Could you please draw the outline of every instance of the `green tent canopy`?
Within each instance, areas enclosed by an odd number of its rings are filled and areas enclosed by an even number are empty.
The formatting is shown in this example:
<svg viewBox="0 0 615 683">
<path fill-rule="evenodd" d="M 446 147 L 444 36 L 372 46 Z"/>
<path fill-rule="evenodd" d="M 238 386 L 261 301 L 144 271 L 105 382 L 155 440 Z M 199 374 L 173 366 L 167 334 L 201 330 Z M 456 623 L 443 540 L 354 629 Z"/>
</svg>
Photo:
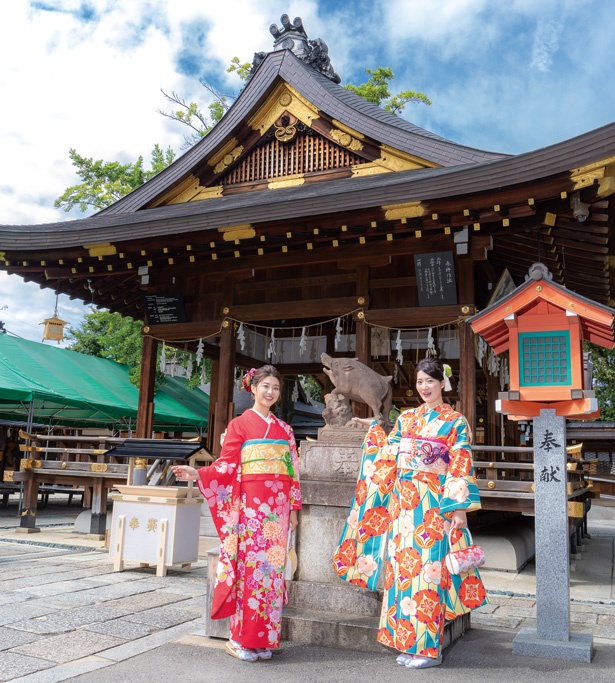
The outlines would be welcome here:
<svg viewBox="0 0 615 683">
<path fill-rule="evenodd" d="M 53 425 L 105 428 L 134 428 L 137 414 L 138 390 L 129 380 L 128 366 L 112 361 L 10 336 L 0 333 L 0 420 L 27 421 L 32 403 L 32 421 Z M 207 428 L 209 397 L 202 391 L 188 389 L 183 378 L 169 376 L 154 397 L 154 429 L 162 431 L 192 430 L 202 432 Z"/>
</svg>

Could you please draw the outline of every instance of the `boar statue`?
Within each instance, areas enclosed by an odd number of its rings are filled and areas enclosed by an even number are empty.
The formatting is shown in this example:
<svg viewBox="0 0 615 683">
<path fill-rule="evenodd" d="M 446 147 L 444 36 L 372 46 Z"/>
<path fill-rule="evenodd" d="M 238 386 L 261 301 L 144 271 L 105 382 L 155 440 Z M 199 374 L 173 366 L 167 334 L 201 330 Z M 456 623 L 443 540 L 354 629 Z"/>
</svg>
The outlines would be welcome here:
<svg viewBox="0 0 615 683">
<path fill-rule="evenodd" d="M 332 399 L 340 395 L 351 401 L 357 401 L 367 404 L 371 409 L 376 420 L 384 426 L 388 425 L 388 419 L 392 404 L 392 376 L 383 377 L 355 358 L 335 358 L 324 353 L 320 356 L 324 371 L 335 386 L 331 393 Z"/>
</svg>

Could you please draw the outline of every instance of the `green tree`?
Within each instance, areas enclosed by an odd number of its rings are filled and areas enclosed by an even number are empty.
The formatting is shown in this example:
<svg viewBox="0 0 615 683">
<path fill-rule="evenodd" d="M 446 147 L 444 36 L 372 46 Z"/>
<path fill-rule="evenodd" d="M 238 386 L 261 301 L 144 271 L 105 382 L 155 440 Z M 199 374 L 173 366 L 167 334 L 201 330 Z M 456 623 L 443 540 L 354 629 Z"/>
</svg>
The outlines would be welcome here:
<svg viewBox="0 0 615 683">
<path fill-rule="evenodd" d="M 615 421 L 615 349 L 607 349 L 589 343 L 585 345 L 587 350 L 589 350 L 593 368 L 594 387 L 600 410 L 600 419 L 603 421 Z"/>
<path fill-rule="evenodd" d="M 92 209 L 99 210 L 110 205 L 138 187 L 168 166 L 175 157 L 174 151 L 169 147 L 164 151 L 157 143 L 152 150 L 150 168 L 146 170 L 141 155 L 135 163 L 122 164 L 116 161 L 110 162 L 83 157 L 74 149 L 70 149 L 69 156 L 82 182 L 67 188 L 61 196 L 55 200 L 54 206 L 69 211 L 77 206 L 82 212 Z"/>
<path fill-rule="evenodd" d="M 183 150 L 191 147 L 209 132 L 222 118 L 230 106 L 229 101 L 236 99 L 236 95 L 224 95 L 210 83 L 200 79 L 201 85 L 214 96 L 214 101 L 207 106 L 208 114 L 204 113 L 200 105 L 194 102 L 187 102 L 175 92 L 168 93 L 161 89 L 163 95 L 176 109 L 170 112 L 158 109 L 158 113 L 191 129 L 191 133 L 184 137 Z M 236 73 L 243 82 L 247 82 L 250 76 L 251 64 L 248 62 L 242 63 L 238 57 L 233 57 L 226 73 Z"/>
<path fill-rule="evenodd" d="M 394 114 L 400 114 L 408 103 L 417 103 L 421 102 L 427 105 L 431 105 L 431 100 L 424 94 L 418 91 L 408 90 L 392 95 L 389 88 L 390 82 L 394 77 L 393 71 L 388 67 L 379 67 L 374 70 L 366 69 L 369 78 L 366 82 L 356 86 L 351 83 L 342 86 L 347 90 L 351 91 L 372 103 Z"/>
<path fill-rule="evenodd" d="M 142 322 L 135 320 L 128 316 L 101 310 L 93 310 L 85 315 L 79 327 L 68 327 L 66 336 L 69 341 L 68 349 L 88 355 L 109 359 L 129 366 L 130 381 L 138 387 L 140 373 L 142 345 Z"/>
<path fill-rule="evenodd" d="M 69 342 L 68 349 L 85 354 L 113 360 L 129 366 L 129 379 L 135 386 L 139 386 L 142 352 L 142 322 L 120 314 L 102 310 L 93 310 L 85 315 L 79 327 L 70 326 L 67 330 L 66 337 Z M 202 359 L 205 366 L 205 377 L 203 378 L 202 366 L 196 368 L 193 354 L 170 347 L 166 347 L 166 363 L 185 368 L 177 374 L 186 375 L 186 369 L 190 364 L 194 371 L 187 380 L 187 386 L 192 389 L 198 388 L 203 379 L 209 381 L 211 374 L 211 361 L 207 358 Z M 157 370 L 155 384 L 156 390 L 165 380 L 165 374 Z M 158 365 L 162 352 L 162 348 L 159 344 L 158 353 Z"/>
</svg>

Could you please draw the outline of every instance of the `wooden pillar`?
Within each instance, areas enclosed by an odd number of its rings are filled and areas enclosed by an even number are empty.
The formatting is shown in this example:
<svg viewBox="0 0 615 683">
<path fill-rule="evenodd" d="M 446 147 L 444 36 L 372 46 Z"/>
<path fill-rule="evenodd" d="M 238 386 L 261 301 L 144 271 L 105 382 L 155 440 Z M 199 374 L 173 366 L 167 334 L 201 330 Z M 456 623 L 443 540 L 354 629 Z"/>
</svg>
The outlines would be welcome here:
<svg viewBox="0 0 615 683">
<path fill-rule="evenodd" d="M 487 406 L 486 425 L 486 439 L 485 443 L 489 445 L 501 445 L 500 420 L 500 415 L 495 410 L 495 403 L 498 397 L 499 389 L 499 378 L 488 373 L 486 379 L 487 384 L 486 401 Z"/>
<path fill-rule="evenodd" d="M 371 332 L 363 317 L 356 320 L 356 356 L 358 360 L 368 366 L 371 364 Z M 363 265 L 357 267 L 357 275 L 356 292 L 358 301 L 363 297 L 367 302 L 369 294 L 369 266 Z M 355 403 L 353 412 L 358 417 L 368 417 L 368 409 L 367 405 L 359 403 Z"/>
<path fill-rule="evenodd" d="M 229 407 L 233 402 L 233 386 L 235 362 L 235 332 L 233 322 L 225 319 L 220 337 L 220 352 L 218 370 L 218 376 L 214 425 L 213 434 L 213 450 L 215 455 L 219 455 L 221 449 L 220 438 L 230 420 L 229 415 Z"/>
<path fill-rule="evenodd" d="M 218 387 L 219 367 L 219 360 L 217 359 L 212 359 L 211 370 L 210 395 L 208 418 L 207 445 L 208 450 L 212 453 L 214 452 L 214 432 L 216 400 Z"/>
<path fill-rule="evenodd" d="M 460 411 L 466 417 L 473 434 L 476 426 L 476 380 L 474 342 L 474 335 L 470 325 L 464 321 L 459 323 L 460 359 L 460 380 L 461 384 L 460 399 Z M 474 264 L 471 256 L 457 257 L 457 276 L 460 304 L 467 307 L 467 316 L 473 315 L 475 309 L 474 300 Z"/>
<path fill-rule="evenodd" d="M 142 358 L 139 393 L 137 416 L 136 438 L 152 438 L 154 392 L 157 362 L 157 349 L 158 343 L 156 339 L 148 335 L 144 335 L 142 343 Z"/>
</svg>

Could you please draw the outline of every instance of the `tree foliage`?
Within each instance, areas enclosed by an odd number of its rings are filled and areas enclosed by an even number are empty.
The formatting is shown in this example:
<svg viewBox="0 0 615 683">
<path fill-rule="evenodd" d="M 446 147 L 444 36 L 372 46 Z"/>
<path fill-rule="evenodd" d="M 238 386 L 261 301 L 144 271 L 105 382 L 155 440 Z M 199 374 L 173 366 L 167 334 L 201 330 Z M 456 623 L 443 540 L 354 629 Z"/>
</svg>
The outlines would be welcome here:
<svg viewBox="0 0 615 683">
<path fill-rule="evenodd" d="M 408 103 L 423 103 L 431 106 L 431 100 L 424 94 L 418 91 L 408 90 L 392 95 L 389 88 L 390 82 L 394 77 L 393 71 L 388 67 L 379 67 L 375 70 L 365 69 L 369 77 L 366 82 L 355 86 L 351 83 L 345 84 L 344 88 L 355 93 L 370 102 L 394 114 L 400 114 Z"/>
<path fill-rule="evenodd" d="M 129 376 L 132 383 L 138 386 L 140 374 L 142 347 L 142 322 L 134 320 L 130 317 L 106 311 L 93 310 L 85 315 L 79 327 L 68 327 L 66 336 L 69 341 L 68 349 L 88 355 L 109 359 L 129 366 Z"/>
<path fill-rule="evenodd" d="M 207 105 L 208 114 L 204 112 L 200 105 L 195 102 L 188 102 L 175 92 L 168 93 L 161 89 L 162 93 L 166 100 L 176 108 L 170 112 L 162 110 L 157 111 L 161 115 L 186 126 L 191 130 L 190 135 L 185 135 L 182 149 L 187 149 L 191 147 L 209 132 L 222 118 L 230 106 L 229 101 L 236 99 L 236 95 L 223 94 L 209 82 L 200 79 L 201 84 L 214 98 L 213 102 Z M 247 82 L 250 76 L 251 64 L 248 62 L 242 63 L 238 57 L 233 57 L 226 73 L 236 73 L 243 82 Z"/>
<path fill-rule="evenodd" d="M 100 210 L 110 205 L 138 187 L 168 166 L 173 160 L 176 153 L 169 147 L 164 151 L 157 143 L 151 153 L 150 169 L 145 169 L 142 155 L 134 163 L 122 164 L 116 161 L 109 162 L 83 157 L 72 147 L 68 153 L 78 176 L 82 182 L 67 188 L 61 196 L 55 200 L 54 206 L 69 211 L 77 206 L 83 213 L 89 209 Z"/>
<path fill-rule="evenodd" d="M 615 349 L 610 350 L 591 344 L 586 344 L 586 348 L 590 350 L 590 357 L 593 364 L 593 369 L 594 387 L 600 410 L 600 419 L 603 421 L 615 421 Z"/>
</svg>

